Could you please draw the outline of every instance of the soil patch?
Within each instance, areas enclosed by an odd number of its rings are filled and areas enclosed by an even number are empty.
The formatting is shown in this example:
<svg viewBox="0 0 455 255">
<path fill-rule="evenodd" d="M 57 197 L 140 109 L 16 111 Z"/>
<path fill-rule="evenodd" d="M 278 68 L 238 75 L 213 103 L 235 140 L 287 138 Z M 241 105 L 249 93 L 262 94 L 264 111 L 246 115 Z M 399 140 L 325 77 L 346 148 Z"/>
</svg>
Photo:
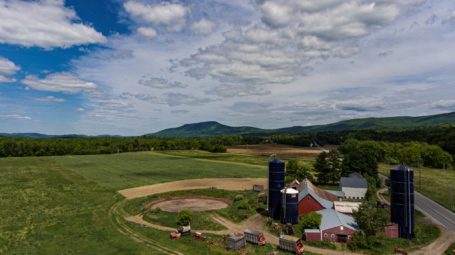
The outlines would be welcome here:
<svg viewBox="0 0 455 255">
<path fill-rule="evenodd" d="M 227 147 L 227 152 L 232 153 L 244 154 L 264 156 L 269 156 L 274 154 L 280 157 L 287 158 L 303 157 L 310 158 L 316 158 L 323 150 L 319 148 L 298 147 L 285 145 L 269 144 L 260 144 L 256 145 L 247 145 L 233 146 Z"/>
<path fill-rule="evenodd" d="M 171 212 L 178 212 L 185 209 L 195 212 L 207 211 L 214 210 L 218 210 L 226 208 L 230 205 L 229 201 L 226 201 L 222 199 L 196 197 L 188 198 L 176 198 L 161 200 L 150 203 L 147 207 L 152 209 L 159 208 L 164 211 Z"/>
</svg>

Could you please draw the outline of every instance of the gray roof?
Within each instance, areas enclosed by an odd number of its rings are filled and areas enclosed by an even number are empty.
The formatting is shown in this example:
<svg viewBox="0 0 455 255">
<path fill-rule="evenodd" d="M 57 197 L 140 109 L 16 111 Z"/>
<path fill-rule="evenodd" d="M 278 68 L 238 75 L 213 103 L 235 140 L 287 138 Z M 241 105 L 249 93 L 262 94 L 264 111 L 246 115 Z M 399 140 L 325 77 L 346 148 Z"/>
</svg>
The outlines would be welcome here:
<svg viewBox="0 0 455 255">
<path fill-rule="evenodd" d="M 341 177 L 340 181 L 340 185 L 341 187 L 360 188 L 368 188 L 368 185 L 366 179 L 362 177 L 359 173 L 352 173 L 348 176 L 350 177 Z"/>
<path fill-rule="evenodd" d="M 320 230 L 318 229 L 304 229 L 304 232 L 307 233 L 320 233 Z"/>
<path fill-rule="evenodd" d="M 343 191 L 333 190 L 325 190 L 325 191 L 330 193 L 338 197 L 345 197 L 345 193 Z"/>
<path fill-rule="evenodd" d="M 298 199 L 299 201 L 306 197 L 309 194 L 322 206 L 325 208 L 332 208 L 334 203 L 321 197 L 314 192 L 314 185 L 307 179 L 306 179 L 302 181 L 302 184 L 304 184 L 304 188 L 303 189 L 299 191 Z"/>
<path fill-rule="evenodd" d="M 316 212 L 322 216 L 321 222 L 320 229 L 322 231 L 333 228 L 337 227 L 342 226 L 349 228 L 353 230 L 357 230 L 358 226 L 353 217 L 340 213 L 332 209 L 326 209 L 322 210 Z"/>
</svg>

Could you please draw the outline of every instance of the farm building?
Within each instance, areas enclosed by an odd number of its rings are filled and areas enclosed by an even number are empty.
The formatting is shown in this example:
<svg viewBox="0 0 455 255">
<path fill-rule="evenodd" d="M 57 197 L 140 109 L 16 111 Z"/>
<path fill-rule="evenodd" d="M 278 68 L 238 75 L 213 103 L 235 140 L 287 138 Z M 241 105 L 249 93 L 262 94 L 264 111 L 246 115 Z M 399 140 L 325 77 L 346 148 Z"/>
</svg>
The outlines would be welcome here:
<svg viewBox="0 0 455 255">
<path fill-rule="evenodd" d="M 333 209 L 338 212 L 349 215 L 352 215 L 353 212 L 359 209 L 359 208 L 361 204 L 360 202 L 356 202 L 340 201 L 334 201 L 334 207 Z"/>
<path fill-rule="evenodd" d="M 298 215 L 308 214 L 308 213 L 325 209 L 333 208 L 333 202 L 338 200 L 337 196 L 319 188 L 313 185 L 307 178 L 297 185 L 294 182 L 294 188 L 299 191 L 298 200 Z"/>
<path fill-rule="evenodd" d="M 349 199 L 353 199 L 357 200 L 364 199 L 367 191 L 368 185 L 366 179 L 359 173 L 352 173 L 347 177 L 341 177 L 340 180 L 340 188 L 343 193 L 344 191 L 345 198 Z"/>
<path fill-rule="evenodd" d="M 319 229 L 305 229 L 305 236 L 307 240 L 321 241 L 342 242 L 349 242 L 351 239 L 353 234 L 357 231 L 358 227 L 355 221 L 352 217 L 338 212 L 332 209 L 325 209 L 317 212 L 322 216 L 320 225 Z"/>
</svg>

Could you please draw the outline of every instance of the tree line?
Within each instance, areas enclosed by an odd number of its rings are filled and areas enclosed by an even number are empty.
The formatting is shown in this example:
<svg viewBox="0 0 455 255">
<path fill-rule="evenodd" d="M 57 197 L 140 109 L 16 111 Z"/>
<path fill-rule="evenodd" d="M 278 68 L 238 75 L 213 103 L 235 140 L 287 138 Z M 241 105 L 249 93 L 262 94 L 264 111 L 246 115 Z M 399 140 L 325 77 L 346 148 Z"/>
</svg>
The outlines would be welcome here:
<svg viewBox="0 0 455 255">
<path fill-rule="evenodd" d="M 241 136 L 227 136 L 225 137 L 195 138 L 166 138 L 146 137 L 124 138 L 114 137 L 92 138 L 20 138 L 0 137 L 0 157 L 46 156 L 65 155 L 111 154 L 116 153 L 144 151 L 157 150 L 187 150 L 198 149 L 213 152 L 226 152 L 226 146 L 241 144 L 243 141 Z"/>
</svg>

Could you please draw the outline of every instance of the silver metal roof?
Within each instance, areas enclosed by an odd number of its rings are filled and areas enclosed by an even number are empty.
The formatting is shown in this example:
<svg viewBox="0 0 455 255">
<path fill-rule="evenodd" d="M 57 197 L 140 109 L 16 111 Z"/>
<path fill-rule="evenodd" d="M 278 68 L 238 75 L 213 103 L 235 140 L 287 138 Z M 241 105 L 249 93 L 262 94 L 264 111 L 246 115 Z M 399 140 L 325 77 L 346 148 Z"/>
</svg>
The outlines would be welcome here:
<svg viewBox="0 0 455 255">
<path fill-rule="evenodd" d="M 353 230 L 357 230 L 358 226 L 353 217 L 340 213 L 332 209 L 325 209 L 317 212 L 322 216 L 321 221 L 320 230 L 322 231 L 333 228 L 341 226 L 349 228 Z"/>
</svg>

